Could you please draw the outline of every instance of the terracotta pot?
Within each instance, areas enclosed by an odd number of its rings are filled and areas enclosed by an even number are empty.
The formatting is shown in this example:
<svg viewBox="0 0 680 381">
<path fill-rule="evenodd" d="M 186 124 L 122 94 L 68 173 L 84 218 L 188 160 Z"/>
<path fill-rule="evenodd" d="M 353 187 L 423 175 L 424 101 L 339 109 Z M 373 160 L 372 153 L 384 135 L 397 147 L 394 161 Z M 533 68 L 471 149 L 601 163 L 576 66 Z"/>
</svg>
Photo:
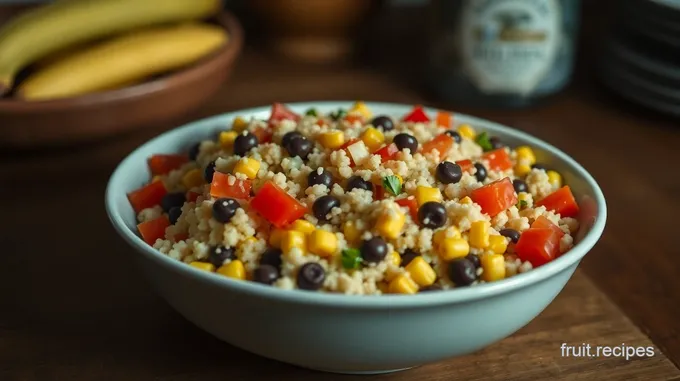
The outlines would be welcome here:
<svg viewBox="0 0 680 381">
<path fill-rule="evenodd" d="M 341 60 L 349 57 L 353 50 L 353 33 L 366 17 L 374 4 L 372 0 L 251 0 L 249 3 L 269 32 L 269 40 L 274 50 L 286 57 L 293 59 L 320 63 Z"/>
</svg>

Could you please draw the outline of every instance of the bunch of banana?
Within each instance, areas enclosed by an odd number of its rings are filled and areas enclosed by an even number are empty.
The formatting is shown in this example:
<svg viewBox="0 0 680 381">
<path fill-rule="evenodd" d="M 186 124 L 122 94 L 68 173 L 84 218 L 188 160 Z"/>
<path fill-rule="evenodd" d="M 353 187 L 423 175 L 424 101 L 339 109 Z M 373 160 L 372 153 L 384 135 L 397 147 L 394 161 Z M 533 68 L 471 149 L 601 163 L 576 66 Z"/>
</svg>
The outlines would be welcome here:
<svg viewBox="0 0 680 381">
<path fill-rule="evenodd" d="M 143 81 L 147 78 L 186 66 L 219 48 L 228 41 L 228 34 L 223 28 L 200 21 L 213 15 L 220 9 L 221 0 L 58 0 L 21 15 L 0 28 L 0 96 L 10 92 L 26 100 L 40 100 L 69 97 L 122 87 Z M 17 74 L 28 68 L 28 78 L 16 84 Z"/>
</svg>

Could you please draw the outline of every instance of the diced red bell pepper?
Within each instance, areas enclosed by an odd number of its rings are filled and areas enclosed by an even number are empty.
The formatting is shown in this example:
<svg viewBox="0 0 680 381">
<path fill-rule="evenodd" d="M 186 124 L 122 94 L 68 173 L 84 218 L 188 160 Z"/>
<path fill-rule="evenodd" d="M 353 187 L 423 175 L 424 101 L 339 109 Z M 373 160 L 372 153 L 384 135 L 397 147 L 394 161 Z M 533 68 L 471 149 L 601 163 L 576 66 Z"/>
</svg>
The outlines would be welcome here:
<svg viewBox="0 0 680 381">
<path fill-rule="evenodd" d="M 318 119 L 315 124 L 321 127 L 325 126 L 328 123 L 323 119 Z"/>
<path fill-rule="evenodd" d="M 579 207 L 568 185 L 566 185 L 550 194 L 536 203 L 537 206 L 544 206 L 548 210 L 554 211 L 555 213 L 559 213 L 561 217 L 576 217 L 579 212 Z"/>
<path fill-rule="evenodd" d="M 374 192 L 373 192 L 375 201 L 376 200 L 383 200 L 385 195 L 385 190 L 383 186 L 381 185 L 375 185 L 374 183 Z"/>
<path fill-rule="evenodd" d="M 513 165 L 509 155 L 507 151 L 503 148 L 500 148 L 483 154 L 482 158 L 489 162 L 489 169 L 496 171 L 504 171 L 510 169 Z"/>
<path fill-rule="evenodd" d="M 157 154 L 152 156 L 148 160 L 148 165 L 152 175 L 165 175 L 171 171 L 179 168 L 183 165 L 189 161 L 188 155 L 184 154 Z"/>
<path fill-rule="evenodd" d="M 349 114 L 343 119 L 351 125 L 358 121 L 362 123 L 363 125 L 363 116 L 359 114 Z"/>
<path fill-rule="evenodd" d="M 188 191 L 186 195 L 186 200 L 189 202 L 196 202 L 198 198 L 200 195 L 199 193 L 192 191 Z"/>
<path fill-rule="evenodd" d="M 395 158 L 396 155 L 399 151 L 398 147 L 393 143 L 390 144 L 385 146 L 373 153 L 381 157 L 381 162 L 384 163 Z"/>
<path fill-rule="evenodd" d="M 506 177 L 483 186 L 472 191 L 470 196 L 473 201 L 481 206 L 482 211 L 492 217 L 509 208 L 517 203 L 517 194 L 516 194 L 511 180 Z"/>
<path fill-rule="evenodd" d="M 406 115 L 403 119 L 404 122 L 423 123 L 429 122 L 430 120 L 426 113 L 421 105 L 416 105 L 409 114 Z"/>
<path fill-rule="evenodd" d="M 307 211 L 303 204 L 302 204 L 284 190 L 279 187 L 271 181 L 267 181 L 259 190 L 250 202 L 250 206 L 268 221 L 278 228 L 282 228 L 299 219 L 305 215 Z"/>
<path fill-rule="evenodd" d="M 143 222 L 137 225 L 138 230 L 142 238 L 147 244 L 152 245 L 156 242 L 157 239 L 163 239 L 165 236 L 165 230 L 170 224 L 169 218 L 165 213 L 159 217 L 155 219 Z"/>
<path fill-rule="evenodd" d="M 128 193 L 127 197 L 131 205 L 136 213 L 139 213 L 141 210 L 159 205 L 167 192 L 167 189 L 162 181 L 157 181 L 147 184 L 147 185 L 132 192 Z"/>
<path fill-rule="evenodd" d="M 234 176 L 215 171 L 211 184 L 210 193 L 212 197 L 219 198 L 225 197 L 239 199 L 249 199 L 252 185 L 252 181 L 245 179 L 245 180 L 233 178 L 229 178 Z"/>
<path fill-rule="evenodd" d="M 453 118 L 451 113 L 443 111 L 439 111 L 436 116 L 436 122 L 438 126 L 445 128 L 451 128 L 451 127 L 453 123 Z"/>
<path fill-rule="evenodd" d="M 301 116 L 288 109 L 284 104 L 280 103 L 273 103 L 271 113 L 268 122 L 269 126 L 275 122 L 278 122 L 282 120 L 293 120 L 297 122 L 301 119 Z"/>
<path fill-rule="evenodd" d="M 461 160 L 454 162 L 460 166 L 462 171 L 470 173 L 473 168 L 474 168 L 474 165 L 472 161 L 468 159 L 464 159 L 466 160 Z"/>
<path fill-rule="evenodd" d="M 531 228 L 545 228 L 552 229 L 559 239 L 563 237 L 565 233 L 559 228 L 559 226 L 553 223 L 547 218 L 544 216 L 540 216 L 532 223 Z"/>
<path fill-rule="evenodd" d="M 440 154 L 440 156 L 444 156 L 454 144 L 455 140 L 447 134 L 440 134 L 431 140 L 423 144 L 422 149 L 422 153 L 429 153 L 436 149 Z"/>
<path fill-rule="evenodd" d="M 350 167 L 354 167 L 356 165 L 354 162 L 350 153 L 347 149 L 349 146 L 361 140 L 362 139 L 356 138 L 352 139 L 351 139 L 343 144 L 339 149 L 341 149 L 345 151 L 346 155 L 350 160 Z"/>
<path fill-rule="evenodd" d="M 395 201 L 397 204 L 403 207 L 407 207 L 409 210 L 412 220 L 417 222 L 418 220 L 418 204 L 416 198 L 413 196 L 408 196 L 408 197 L 396 200 Z"/>
<path fill-rule="evenodd" d="M 522 232 L 519 240 L 515 246 L 515 251 L 519 258 L 524 261 L 529 261 L 535 268 L 551 261 L 559 255 L 559 243 L 560 239 L 553 229 L 549 228 L 531 228 Z"/>
<path fill-rule="evenodd" d="M 258 141 L 258 143 L 262 144 L 271 142 L 273 133 L 270 129 L 261 127 L 253 130 L 252 133 L 257 137 Z"/>
</svg>

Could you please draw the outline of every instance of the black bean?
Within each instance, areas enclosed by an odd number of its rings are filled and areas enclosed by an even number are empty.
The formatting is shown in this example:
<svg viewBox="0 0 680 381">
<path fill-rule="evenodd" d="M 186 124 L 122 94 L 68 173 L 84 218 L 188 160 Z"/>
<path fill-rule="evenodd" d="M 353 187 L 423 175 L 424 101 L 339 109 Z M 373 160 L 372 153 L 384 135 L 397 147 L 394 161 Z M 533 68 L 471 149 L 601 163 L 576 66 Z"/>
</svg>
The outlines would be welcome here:
<svg viewBox="0 0 680 381">
<path fill-rule="evenodd" d="M 438 180 L 444 184 L 453 184 L 457 183 L 461 180 L 462 176 L 462 168 L 458 164 L 447 161 L 444 161 L 437 165 L 436 172 L 436 176 Z"/>
<path fill-rule="evenodd" d="M 353 176 L 348 179 L 346 187 L 346 191 L 348 192 L 355 188 L 373 191 L 373 184 L 370 182 L 365 180 L 360 176 Z"/>
<path fill-rule="evenodd" d="M 213 208 L 213 217 L 219 222 L 224 223 L 228 223 L 235 214 L 240 205 L 236 200 L 229 198 L 220 198 L 214 201 Z"/>
<path fill-rule="evenodd" d="M 209 252 L 208 259 L 214 266 L 218 267 L 222 266 L 225 260 L 230 259 L 235 259 L 236 257 L 234 248 L 230 247 L 226 247 L 221 245 L 217 246 L 213 246 Z"/>
<path fill-rule="evenodd" d="M 443 290 L 441 286 L 437 284 L 432 284 L 434 285 L 427 286 L 423 288 L 420 289 L 419 292 L 428 292 L 437 291 L 441 291 Z"/>
<path fill-rule="evenodd" d="M 290 151 L 289 145 L 292 139 L 298 137 L 304 137 L 300 132 L 296 131 L 292 131 L 287 133 L 282 137 L 281 146 L 283 147 L 288 151 Z"/>
<path fill-rule="evenodd" d="M 475 177 L 479 182 L 483 182 L 486 179 L 487 175 L 487 170 L 482 163 L 475 163 L 474 166 L 476 169 Z"/>
<path fill-rule="evenodd" d="M 322 171 L 319 175 L 318 170 L 313 170 L 308 176 L 308 186 L 319 185 L 325 185 L 329 190 L 333 182 L 333 178 L 330 172 L 325 170 L 324 168 L 321 168 Z"/>
<path fill-rule="evenodd" d="M 493 136 L 489 138 L 489 142 L 490 142 L 493 149 L 496 149 L 504 147 L 504 145 L 498 137 L 494 136 Z"/>
<path fill-rule="evenodd" d="M 401 261 L 400 265 L 403 267 L 407 266 L 411 261 L 420 255 L 420 254 L 413 250 L 409 248 L 404 251 L 401 255 Z"/>
<path fill-rule="evenodd" d="M 311 141 L 304 137 L 293 137 L 289 142 L 287 151 L 291 157 L 299 156 L 301 159 L 306 160 L 308 156 L 311 152 L 314 146 Z"/>
<path fill-rule="evenodd" d="M 169 210 L 168 215 L 171 224 L 174 225 L 178 220 L 182 213 L 181 207 L 179 207 L 175 206 Z"/>
<path fill-rule="evenodd" d="M 274 267 L 280 270 L 282 263 L 282 252 L 280 249 L 272 248 L 268 248 L 261 256 L 259 262 L 260 266 L 265 265 L 269 265 Z"/>
<path fill-rule="evenodd" d="M 520 237 L 520 233 L 516 230 L 508 228 L 504 229 L 501 229 L 499 233 L 503 236 L 509 238 L 513 243 L 517 243 Z"/>
<path fill-rule="evenodd" d="M 403 150 L 407 148 L 409 149 L 411 154 L 415 154 L 418 148 L 418 143 L 417 139 L 413 136 L 409 134 L 405 133 L 401 133 L 396 135 L 393 139 L 393 143 L 396 145 L 399 150 Z"/>
<path fill-rule="evenodd" d="M 474 268 L 479 268 L 481 265 L 480 259 L 478 255 L 474 254 L 469 254 L 463 258 L 467 259 L 476 267 Z"/>
<path fill-rule="evenodd" d="M 318 290 L 322 286 L 325 279 L 325 271 L 321 265 L 314 262 L 310 262 L 303 265 L 299 270 L 297 276 L 297 285 L 300 289 L 307 290 Z"/>
<path fill-rule="evenodd" d="M 171 193 L 167 193 L 161 200 L 160 204 L 163 211 L 167 213 L 174 207 L 180 207 L 185 203 L 186 199 L 185 193 L 181 192 L 175 192 Z"/>
<path fill-rule="evenodd" d="M 200 151 L 200 148 L 201 142 L 199 142 L 195 144 L 189 149 L 188 156 L 191 161 L 195 161 Z"/>
<path fill-rule="evenodd" d="M 446 223 L 447 219 L 446 210 L 443 204 L 435 201 L 431 201 L 423 204 L 418 210 L 418 219 L 422 226 L 427 228 L 434 229 L 438 228 L 442 226 Z"/>
<path fill-rule="evenodd" d="M 215 161 L 211 161 L 206 167 L 204 171 L 204 178 L 206 182 L 211 183 L 215 172 L 215 165 L 216 167 Z"/>
<path fill-rule="evenodd" d="M 375 128 L 382 128 L 383 131 L 389 131 L 394 129 L 394 123 L 393 121 L 390 117 L 382 115 L 384 116 L 378 116 L 373 119 L 371 123 Z"/>
<path fill-rule="evenodd" d="M 255 282 L 270 285 L 274 283 L 279 277 L 279 273 L 278 269 L 273 266 L 264 264 L 266 265 L 261 265 L 256 269 L 254 270 L 253 275 L 253 279 Z"/>
<path fill-rule="evenodd" d="M 449 130 L 445 132 L 448 135 L 453 138 L 456 143 L 460 143 L 462 141 L 462 137 L 461 136 L 457 131 L 453 130 Z"/>
<path fill-rule="evenodd" d="M 319 198 L 315 201 L 312 208 L 315 217 L 321 221 L 328 221 L 327 215 L 330 214 L 332 209 L 340 206 L 340 201 L 335 197 L 330 195 L 326 195 Z"/>
<path fill-rule="evenodd" d="M 235 140 L 233 144 L 233 151 L 235 155 L 244 156 L 250 150 L 258 145 L 258 140 L 256 136 L 250 132 L 246 132 L 238 135 Z"/>
<path fill-rule="evenodd" d="M 374 237 L 370 239 L 365 241 L 364 241 L 362 245 L 360 250 L 361 254 L 363 260 L 370 263 L 376 263 L 382 261 L 386 257 L 388 249 L 387 245 L 383 239 L 379 237 Z"/>
<path fill-rule="evenodd" d="M 521 192 L 529 192 L 528 187 L 528 186 L 525 181 L 519 179 L 515 179 L 514 181 L 513 179 L 513 185 L 515 192 L 519 194 Z"/>
<path fill-rule="evenodd" d="M 540 170 L 547 171 L 547 166 L 546 168 L 543 164 L 537 163 L 532 165 L 531 166 L 532 169 L 536 169 Z"/>
<path fill-rule="evenodd" d="M 458 287 L 467 286 L 473 283 L 477 278 L 475 265 L 469 260 L 465 258 L 458 258 L 450 262 L 448 266 L 448 274 L 451 281 Z"/>
</svg>

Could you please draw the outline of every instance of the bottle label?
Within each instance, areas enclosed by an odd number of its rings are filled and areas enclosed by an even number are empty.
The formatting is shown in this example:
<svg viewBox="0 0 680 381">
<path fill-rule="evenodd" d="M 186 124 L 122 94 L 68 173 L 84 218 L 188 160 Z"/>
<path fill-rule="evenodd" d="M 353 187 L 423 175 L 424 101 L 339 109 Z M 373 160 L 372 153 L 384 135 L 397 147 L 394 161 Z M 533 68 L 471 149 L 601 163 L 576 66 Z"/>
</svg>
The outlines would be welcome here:
<svg viewBox="0 0 680 381">
<path fill-rule="evenodd" d="M 460 30 L 463 69 L 475 85 L 484 93 L 516 93 L 522 95 L 529 95 L 550 71 L 553 65 L 562 41 L 562 33 L 561 26 L 562 18 L 559 0 L 465 0 L 461 14 Z"/>
</svg>

